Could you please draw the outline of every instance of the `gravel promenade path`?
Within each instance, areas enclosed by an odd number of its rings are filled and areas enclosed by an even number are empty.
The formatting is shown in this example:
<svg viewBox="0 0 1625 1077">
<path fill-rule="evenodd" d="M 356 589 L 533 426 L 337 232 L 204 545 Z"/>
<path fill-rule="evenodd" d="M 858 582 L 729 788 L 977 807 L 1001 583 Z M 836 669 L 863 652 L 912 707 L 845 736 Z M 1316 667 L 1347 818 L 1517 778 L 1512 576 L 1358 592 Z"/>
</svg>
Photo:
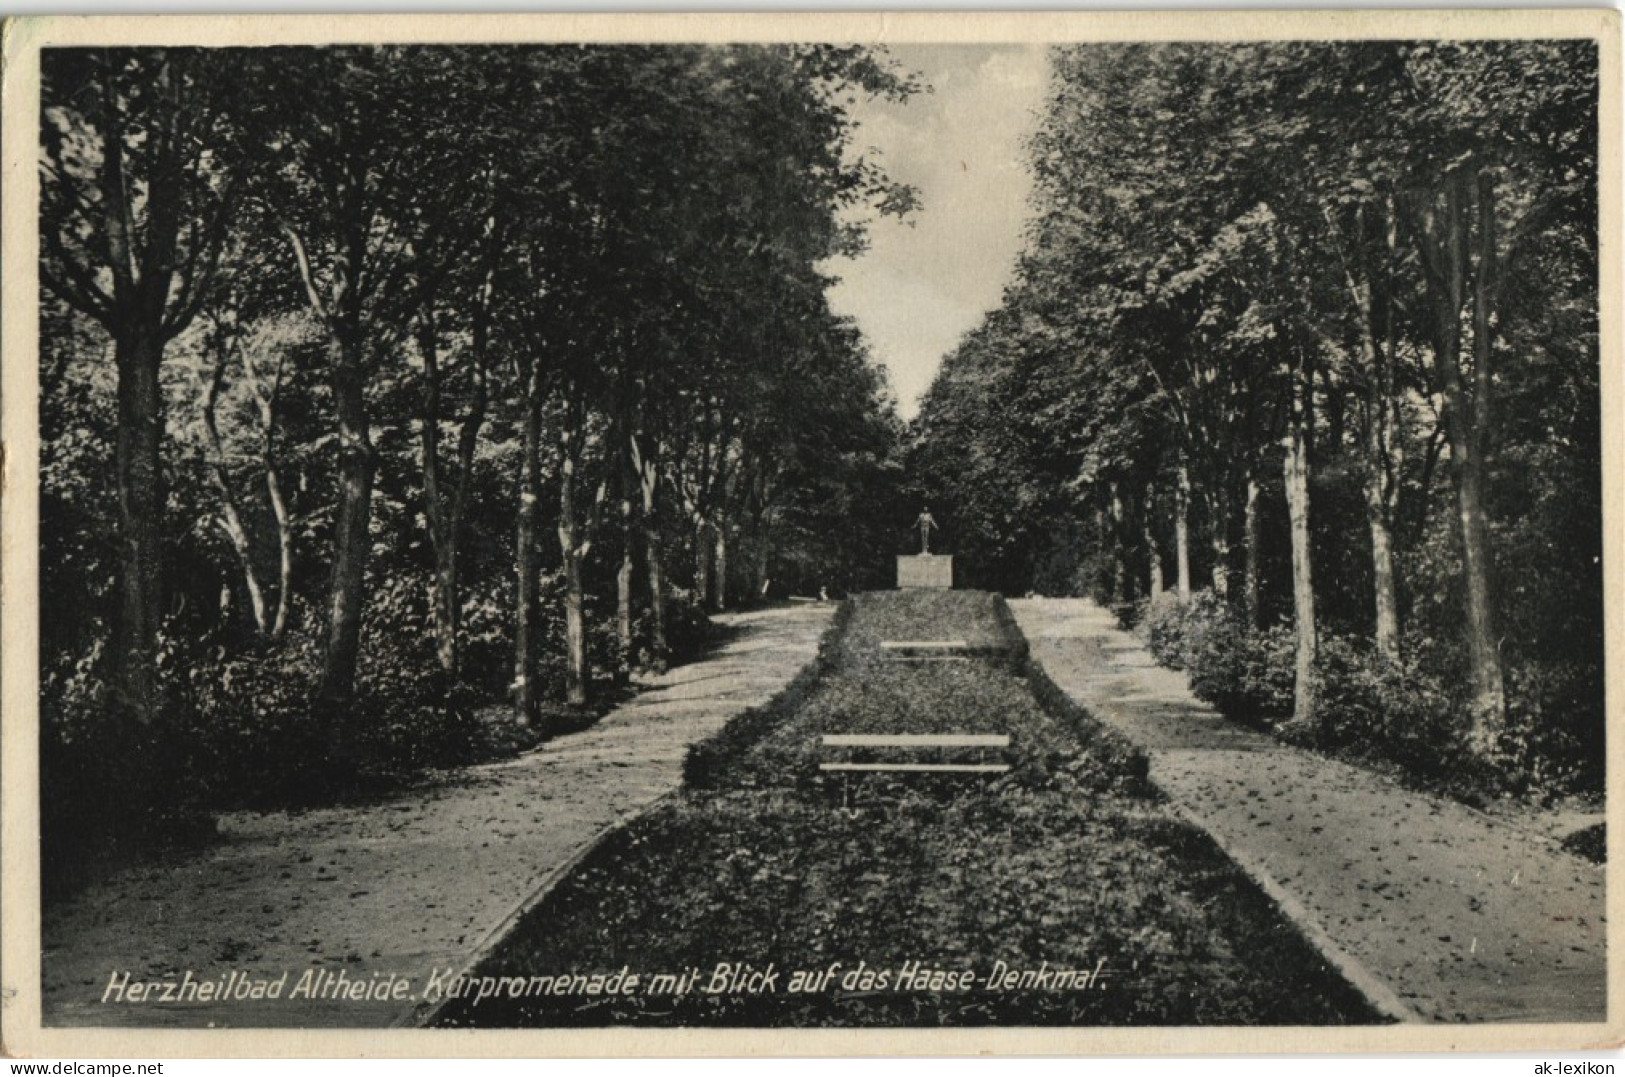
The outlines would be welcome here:
<svg viewBox="0 0 1625 1077">
<path fill-rule="evenodd" d="M 800 604 L 717 617 L 735 630 L 732 639 L 706 659 L 639 681 L 640 694 L 585 731 L 561 737 L 515 760 L 450 772 L 429 787 L 382 803 L 295 813 L 235 814 L 222 818 L 220 841 L 199 853 L 119 872 L 46 913 L 43 929 L 44 1020 L 47 1026 L 383 1027 L 412 1020 L 428 977 L 437 970 L 460 970 L 544 882 L 575 860 L 604 829 L 624 821 L 678 786 L 685 749 L 741 711 L 771 699 L 810 659 L 835 607 L 827 604 Z M 189 970 L 197 980 L 288 978 L 277 1001 L 102 1002 L 110 983 L 127 972 L 133 982 L 183 980 Z M 343 975 L 345 984 L 410 979 L 406 997 L 350 1000 L 290 998 L 307 970 Z"/>
<path fill-rule="evenodd" d="M 1378 1004 L 1404 1019 L 1444 1022 L 1596 1022 L 1606 1017 L 1604 870 L 1562 850 L 1545 836 L 1451 802 L 1416 793 L 1366 771 L 1293 748 L 1225 720 L 1190 694 L 1183 675 L 1157 666 L 1135 638 L 1117 628 L 1111 613 L 1085 600 L 1038 599 L 1010 603 L 1035 657 L 1059 687 L 1096 716 L 1132 738 L 1150 753 L 1153 779 L 1187 815 L 1209 832 Z"/>
</svg>

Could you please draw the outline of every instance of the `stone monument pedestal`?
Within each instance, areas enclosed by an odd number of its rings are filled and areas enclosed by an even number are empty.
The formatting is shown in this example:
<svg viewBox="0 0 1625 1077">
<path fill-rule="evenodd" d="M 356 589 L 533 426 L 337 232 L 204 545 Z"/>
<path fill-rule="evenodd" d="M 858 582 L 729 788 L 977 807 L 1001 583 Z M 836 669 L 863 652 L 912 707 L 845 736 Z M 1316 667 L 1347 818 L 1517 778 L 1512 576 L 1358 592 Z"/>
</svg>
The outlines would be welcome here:
<svg viewBox="0 0 1625 1077">
<path fill-rule="evenodd" d="M 952 589 L 953 585 L 953 555 L 922 554 L 918 555 L 898 555 L 897 560 L 897 585 L 899 589 L 920 588 Z"/>
</svg>

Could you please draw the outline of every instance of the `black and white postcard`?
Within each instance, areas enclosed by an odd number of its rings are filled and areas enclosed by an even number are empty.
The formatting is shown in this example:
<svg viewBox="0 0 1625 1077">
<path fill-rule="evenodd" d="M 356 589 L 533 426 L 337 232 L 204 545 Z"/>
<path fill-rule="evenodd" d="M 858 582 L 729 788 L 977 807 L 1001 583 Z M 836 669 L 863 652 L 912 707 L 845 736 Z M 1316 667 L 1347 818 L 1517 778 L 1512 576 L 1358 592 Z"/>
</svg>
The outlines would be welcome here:
<svg viewBox="0 0 1625 1077">
<path fill-rule="evenodd" d="M 1608 908 L 1620 706 L 1620 18 L 1614 10 L 1610 11 L 19 18 L 5 28 L 3 1045 L 11 1055 L 1369 1052 L 1579 1048 L 1621 1041 Z"/>
</svg>

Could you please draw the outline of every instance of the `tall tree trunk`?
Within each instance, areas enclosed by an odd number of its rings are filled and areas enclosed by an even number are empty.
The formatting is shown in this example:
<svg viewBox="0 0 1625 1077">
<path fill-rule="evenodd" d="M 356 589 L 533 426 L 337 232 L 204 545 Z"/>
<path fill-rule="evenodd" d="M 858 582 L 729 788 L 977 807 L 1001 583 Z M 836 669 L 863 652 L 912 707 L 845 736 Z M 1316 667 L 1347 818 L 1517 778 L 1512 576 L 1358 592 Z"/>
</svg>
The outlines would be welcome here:
<svg viewBox="0 0 1625 1077">
<path fill-rule="evenodd" d="M 1400 656 L 1397 586 L 1393 554 L 1392 530 L 1394 479 L 1393 444 L 1395 429 L 1392 419 L 1394 409 L 1391 350 L 1377 346 L 1373 330 L 1368 325 L 1362 345 L 1369 374 L 1366 406 L 1364 502 L 1371 541 L 1375 616 L 1375 641 L 1378 653 L 1388 661 L 1397 661 Z"/>
<path fill-rule="evenodd" d="M 489 407 L 486 362 L 489 339 L 489 317 L 495 282 L 492 251 L 496 234 L 495 217 L 487 219 L 484 232 L 483 275 L 474 299 L 468 356 L 472 398 L 458 433 L 456 470 L 449 493 L 443 490 L 439 448 L 441 412 L 440 399 L 439 337 L 433 295 L 429 296 L 417 325 L 420 350 L 424 364 L 424 411 L 422 419 L 422 473 L 428 531 L 436 565 L 432 607 L 435 623 L 437 659 L 444 673 L 455 679 L 460 667 L 461 592 L 459 567 L 463 520 L 480 433 Z"/>
<path fill-rule="evenodd" d="M 709 608 L 711 601 L 711 567 L 712 549 L 709 533 L 710 529 L 705 519 L 701 518 L 695 521 L 694 549 L 695 561 L 695 600 L 701 609 Z"/>
<path fill-rule="evenodd" d="M 117 424 L 114 457 L 116 495 L 115 602 L 110 638 L 111 682 L 104 758 L 117 779 L 85 792 L 102 822 L 145 823 L 147 810 L 163 798 L 160 767 L 161 686 L 157 667 L 165 599 L 163 442 L 165 429 L 161 368 L 165 344 L 186 330 L 212 291 L 238 180 L 211 166 L 211 182 L 188 191 L 180 177 L 199 178 L 204 152 L 193 125 L 207 122 L 209 70 L 194 67 L 182 51 L 158 51 L 136 59 L 117 51 L 96 53 L 95 71 L 71 89 L 83 123 L 74 139 L 48 139 L 41 198 L 40 284 L 107 330 L 114 346 Z M 95 191 L 68 176 L 62 152 L 70 146 L 80 162 L 96 169 Z M 134 122 L 140 147 L 131 157 L 125 134 Z M 185 255 L 179 250 L 182 225 L 189 225 Z M 68 233 L 85 240 L 63 245 Z M 145 115 L 132 122 L 132 109 Z"/>
<path fill-rule="evenodd" d="M 1123 537 L 1126 524 L 1123 504 L 1118 484 L 1113 482 L 1109 484 L 1109 510 L 1112 558 L 1112 588 L 1115 601 L 1128 602 L 1133 600 L 1132 587 L 1132 577 L 1128 570 L 1125 541 Z"/>
<path fill-rule="evenodd" d="M 276 450 L 277 401 L 279 397 L 285 359 L 279 355 L 268 385 L 263 382 L 251 358 L 245 352 L 244 361 L 261 420 L 260 462 L 267 495 L 275 521 L 278 549 L 278 597 L 270 632 L 271 640 L 280 640 L 285 634 L 291 598 L 294 552 L 294 536 L 290 514 L 282 488 Z"/>
<path fill-rule="evenodd" d="M 269 445 L 270 437 L 268 433 L 264 461 L 264 480 L 276 525 L 278 542 L 278 599 L 271 630 L 271 638 L 278 641 L 285 635 L 290 605 L 294 561 L 293 532 L 291 518 L 282 489 L 277 466 Z"/>
<path fill-rule="evenodd" d="M 1471 236 L 1466 204 L 1473 178 L 1455 175 L 1444 184 L 1442 218 L 1438 198 L 1430 193 L 1422 203 L 1420 233 L 1434 322 L 1434 367 L 1445 398 L 1446 422 L 1457 494 L 1459 530 L 1462 543 L 1467 638 L 1473 687 L 1472 746 L 1481 755 L 1491 752 L 1505 721 L 1504 675 L 1495 630 L 1490 581 L 1490 553 L 1483 504 L 1483 453 L 1489 415 L 1491 340 L 1490 336 L 1495 268 L 1494 191 L 1486 179 L 1478 181 L 1479 225 L 1476 236 Z M 1475 390 L 1470 399 L 1461 372 L 1462 313 L 1466 298 L 1469 250 L 1475 239 L 1479 261 L 1474 278 L 1472 319 L 1474 332 Z"/>
<path fill-rule="evenodd" d="M 646 568 L 650 597 L 650 668 L 657 673 L 663 673 L 668 669 L 670 657 L 666 631 L 665 581 L 663 559 L 660 548 L 660 535 L 658 527 L 646 520 L 645 529 Z"/>
<path fill-rule="evenodd" d="M 269 504 L 272 510 L 278 549 L 277 600 L 274 612 L 265 610 L 264 589 L 250 553 L 251 545 L 224 462 L 224 453 L 217 423 L 217 407 L 230 348 L 235 347 L 231 330 L 216 326 L 223 337 L 217 341 L 216 363 L 204 400 L 203 417 L 213 482 L 224 503 L 226 516 L 223 525 L 241 561 L 257 627 L 262 637 L 274 641 L 284 637 L 290 605 L 293 569 L 293 532 L 290 515 L 281 485 L 276 454 L 276 409 L 286 359 L 280 352 L 269 376 L 263 374 L 249 350 L 237 347 L 248 387 L 254 400 L 261 427 L 258 461 Z"/>
<path fill-rule="evenodd" d="M 260 637 L 267 638 L 271 635 L 271 626 L 265 597 L 254 562 L 252 544 L 221 464 L 212 461 L 210 467 L 215 487 L 221 500 L 220 525 L 238 560 L 256 629 Z"/>
<path fill-rule="evenodd" d="M 1393 272 L 1397 254 L 1397 214 L 1391 202 L 1386 212 L 1386 275 L 1380 326 L 1375 287 L 1371 274 L 1359 280 L 1351 269 L 1345 276 L 1358 317 L 1361 360 L 1366 374 L 1363 495 L 1372 550 L 1375 643 L 1379 655 L 1391 663 L 1400 657 L 1397 586 L 1393 555 L 1393 526 L 1400 449 L 1397 443 L 1396 398 L 1394 375 L 1395 325 L 1393 307 Z M 1378 339 L 1384 329 L 1387 339 Z"/>
<path fill-rule="evenodd" d="M 1347 401 L 1338 383 L 1338 379 L 1333 369 L 1328 366 L 1321 369 L 1320 375 L 1325 394 L 1326 440 L 1330 445 L 1330 453 L 1335 455 L 1341 452 L 1346 440 L 1346 423 Z"/>
<path fill-rule="evenodd" d="M 632 659 L 632 595 L 635 566 L 634 548 L 635 538 L 632 531 L 629 512 L 622 512 L 626 529 L 623 534 L 622 553 L 616 576 L 617 604 L 616 632 L 620 659 L 620 671 L 622 675 L 629 673 Z M 623 502 L 623 510 L 629 508 L 629 502 Z"/>
<path fill-rule="evenodd" d="M 125 169 L 123 124 L 110 73 L 101 86 L 106 104 L 102 144 L 102 221 L 114 296 L 106 324 L 114 336 L 118 423 L 115 461 L 120 527 L 118 565 L 119 607 L 114 638 L 115 656 L 114 708 L 131 721 L 126 731 L 136 735 L 137 750 L 145 749 L 158 713 L 157 663 L 164 591 L 162 529 L 164 498 L 161 456 L 164 424 L 161 376 L 166 308 L 173 273 L 177 226 L 177 191 L 170 185 L 149 185 L 144 250 L 137 248 L 142 236 L 133 221 L 133 196 Z M 167 63 L 156 80 L 162 94 L 174 89 Z M 145 773 L 132 776 L 132 787 L 147 793 Z"/>
<path fill-rule="evenodd" d="M 363 347 L 357 330 L 348 327 L 338 333 L 330 346 L 331 379 L 339 432 L 339 503 L 335 521 L 328 636 L 320 693 L 334 721 L 342 721 L 354 696 L 365 588 L 366 561 L 370 545 L 371 498 L 376 462 L 366 407 Z"/>
<path fill-rule="evenodd" d="M 644 543 L 650 605 L 650 639 L 649 644 L 651 668 L 658 673 L 665 672 L 669 664 L 669 650 L 666 633 L 665 581 L 659 511 L 659 478 L 658 461 L 643 452 L 635 458 L 642 496 Z"/>
<path fill-rule="evenodd" d="M 1378 653 L 1390 663 L 1400 658 L 1400 638 L 1396 578 L 1393 555 L 1392 536 L 1385 509 L 1380 500 L 1381 495 L 1372 489 L 1373 484 L 1368 481 L 1366 492 L 1368 525 L 1371 536 L 1375 611 L 1375 641 Z"/>
<path fill-rule="evenodd" d="M 1403 542 L 1407 538 L 1414 543 L 1425 535 L 1429 520 L 1434 482 L 1440 458 L 1448 441 L 1448 421 L 1442 414 L 1430 430 L 1422 448 L 1422 463 L 1419 470 L 1420 474 L 1414 492 L 1408 496 L 1405 489 L 1401 488 L 1396 496 L 1395 530 Z"/>
<path fill-rule="evenodd" d="M 1093 499 L 1093 528 L 1096 550 L 1106 552 L 1109 561 L 1111 554 L 1111 543 L 1109 535 L 1105 509 L 1097 491 Z M 1116 581 L 1111 563 L 1102 567 L 1097 558 L 1094 569 L 1094 578 L 1090 585 L 1092 596 L 1098 596 L 1103 589 L 1106 593 L 1108 602 L 1116 601 L 1116 593 L 1113 589 Z"/>
<path fill-rule="evenodd" d="M 428 535 L 435 562 L 435 573 L 432 600 L 437 660 L 444 674 L 456 676 L 458 662 L 457 647 L 459 603 L 458 593 L 457 539 L 450 526 L 449 512 L 441 490 L 439 457 L 440 391 L 437 330 L 433 314 L 430 310 L 419 321 L 419 348 L 424 365 L 424 397 L 421 421 L 421 468 Z"/>
<path fill-rule="evenodd" d="M 1464 440 L 1471 450 L 1464 459 L 1461 512 L 1475 696 L 1474 742 L 1481 755 L 1493 752 L 1505 724 L 1504 675 L 1496 629 L 1490 580 L 1493 564 L 1483 503 L 1485 460 L 1492 410 L 1493 316 L 1499 280 L 1498 270 L 1495 185 L 1487 171 L 1476 178 L 1479 225 L 1477 232 L 1478 258 L 1474 276 L 1473 323 L 1474 385 L 1470 430 Z"/>
<path fill-rule="evenodd" d="M 1164 589 L 1163 565 L 1159 548 L 1156 539 L 1154 524 L 1155 514 L 1155 485 L 1148 484 L 1145 492 L 1144 509 L 1142 516 L 1142 540 L 1146 549 L 1149 569 L 1148 596 L 1154 601 L 1160 596 Z"/>
<path fill-rule="evenodd" d="M 714 480 L 715 510 L 712 519 L 714 540 L 713 545 L 713 595 L 711 609 L 717 612 L 726 611 L 728 604 L 728 550 L 727 527 L 728 484 L 731 473 L 730 447 L 733 442 L 734 417 L 732 411 L 724 412 L 719 438 Z"/>
<path fill-rule="evenodd" d="M 269 632 L 270 640 L 280 640 L 285 634 L 291 599 L 294 539 L 291 518 L 282 488 L 276 450 L 277 406 L 287 353 L 280 350 L 268 379 L 263 377 L 250 352 L 245 350 L 240 353 L 261 423 L 259 460 L 267 497 L 273 513 L 278 547 L 277 602 Z"/>
<path fill-rule="evenodd" d="M 1308 415 L 1304 397 L 1312 391 L 1312 381 L 1300 376 L 1301 383 L 1294 397 L 1284 473 L 1290 525 L 1296 650 L 1293 723 L 1311 727 L 1315 721 L 1318 701 L 1316 662 L 1318 645 L 1310 539 Z"/>
<path fill-rule="evenodd" d="M 728 551 L 726 518 L 719 518 L 714 530 L 715 540 L 715 578 L 712 610 L 719 612 L 728 609 Z"/>
<path fill-rule="evenodd" d="M 1210 577 L 1212 593 L 1227 602 L 1232 601 L 1232 528 L 1235 503 L 1233 480 L 1234 470 L 1226 449 L 1211 449 L 1203 459 L 1199 474 L 1198 490 L 1207 513 L 1209 549 L 1211 557 Z"/>
<path fill-rule="evenodd" d="M 474 314 L 469 357 L 471 401 L 458 433 L 456 470 L 446 491 L 440 464 L 440 377 L 437 327 L 432 309 L 419 322 L 419 345 L 424 364 L 424 397 L 421 444 L 421 465 L 428 532 L 436 564 L 432 609 L 435 623 L 437 661 L 445 673 L 454 678 L 460 669 L 460 623 L 461 619 L 460 556 L 463 520 L 479 437 L 489 407 L 485 364 L 488 339 L 487 309 L 491 284 L 488 275 Z"/>
<path fill-rule="evenodd" d="M 1248 626 L 1257 629 L 1261 622 L 1260 584 L 1261 580 L 1259 503 L 1260 487 L 1256 474 L 1250 472 L 1247 478 L 1244 525 L 1245 558 L 1244 575 L 1244 605 Z"/>
<path fill-rule="evenodd" d="M 143 102 L 163 101 L 164 120 L 143 125 L 139 154 L 127 161 L 126 133 L 130 107 L 141 107 L 131 86 L 122 87 L 130 61 L 115 54 L 99 54 L 98 72 L 73 90 L 87 122 L 81 133 L 94 147 L 87 160 L 98 161 L 95 198 L 69 192 L 78 185 L 65 178 L 59 143 L 45 149 L 50 160 L 41 195 L 60 206 L 63 197 L 72 202 L 68 220 L 41 221 L 40 284 L 106 329 L 114 343 L 117 425 L 114 460 L 117 506 L 116 609 L 112 631 L 111 722 L 116 734 L 126 739 L 129 757 L 120 762 L 124 787 L 117 800 L 138 808 L 152 792 L 144 768 L 160 709 L 157 665 L 164 593 L 162 447 L 164 435 L 164 403 L 160 372 L 165 344 L 192 323 L 214 278 L 236 181 L 228 182 L 210 213 L 170 177 L 195 174 L 200 144 L 182 132 L 203 113 L 194 92 L 204 84 L 186 79 L 180 69 L 187 63 L 177 53 L 163 52 L 138 62 Z M 82 260 L 71 255 L 56 242 L 63 228 L 89 233 Z M 186 258 L 177 257 L 182 222 L 195 225 Z"/>
<path fill-rule="evenodd" d="M 163 346 L 156 327 L 129 326 L 115 340 L 115 363 L 118 373 L 116 467 L 119 518 L 118 575 L 119 598 L 115 650 L 114 704 L 139 729 L 151 728 L 158 714 L 157 668 L 162 592 L 161 512 L 163 504 L 161 450 L 163 425 L 162 392 L 158 378 Z"/>
<path fill-rule="evenodd" d="M 455 678 L 459 665 L 459 649 L 458 642 L 460 615 L 459 580 L 459 554 L 457 540 L 448 537 L 445 541 L 435 544 L 436 571 L 433 598 L 437 660 L 443 673 Z"/>
<path fill-rule="evenodd" d="M 459 636 L 462 609 L 458 568 L 469 492 L 473 483 L 474 465 L 489 405 L 489 392 L 487 367 L 490 299 L 494 286 L 493 273 L 489 268 L 473 319 L 470 360 L 471 366 L 472 398 L 459 433 L 457 452 L 457 481 L 452 495 L 446 534 L 451 554 L 451 570 L 447 582 L 450 636 L 452 643 L 452 661 L 450 672 L 456 674 L 460 668 Z"/>
<path fill-rule="evenodd" d="M 516 535 L 515 567 L 517 572 L 513 704 L 517 721 L 529 725 L 537 716 L 536 658 L 541 628 L 539 621 L 538 520 L 541 493 L 540 450 L 542 427 L 542 364 L 539 358 L 532 356 L 526 380 Z"/>
<path fill-rule="evenodd" d="M 1222 599 L 1230 599 L 1230 566 L 1229 501 L 1227 487 L 1221 485 L 1205 498 L 1209 511 L 1209 531 L 1212 562 L 1210 573 L 1212 591 Z"/>
<path fill-rule="evenodd" d="M 310 305 L 327 327 L 329 370 L 339 442 L 339 496 L 334 525 L 327 641 L 318 697 L 339 752 L 347 751 L 346 727 L 354 694 L 365 593 L 366 561 L 370 546 L 371 496 L 377 461 L 366 404 L 366 339 L 359 282 L 366 262 L 367 238 L 363 215 L 353 200 L 347 200 L 325 300 L 311 267 L 305 245 L 294 228 L 283 226 L 293 247 Z"/>
<path fill-rule="evenodd" d="M 1189 512 L 1191 491 L 1188 467 L 1182 459 L 1178 467 L 1175 503 L 1175 530 L 1176 546 L 1177 594 L 1181 602 L 1186 602 L 1191 598 L 1192 584 L 1189 551 Z"/>
<path fill-rule="evenodd" d="M 587 705 L 589 678 L 585 635 L 584 590 L 582 563 L 587 552 L 576 506 L 576 488 L 582 433 L 578 424 L 569 424 L 561 435 L 561 465 L 558 533 L 566 586 L 565 607 L 566 679 L 567 703 L 579 707 Z"/>
<path fill-rule="evenodd" d="M 616 457 L 619 493 L 619 516 L 621 528 L 621 557 L 616 576 L 616 633 L 619 656 L 618 676 L 624 678 L 630 674 L 633 657 L 632 616 L 632 600 L 635 565 L 635 547 L 634 506 L 632 492 L 636 482 L 629 450 L 630 437 L 623 422 L 623 437 L 617 438 L 618 446 Z"/>
<path fill-rule="evenodd" d="M 755 596 L 759 601 L 766 598 L 770 588 L 770 579 L 768 575 L 771 550 L 764 525 L 754 552 L 753 587 Z"/>
<path fill-rule="evenodd" d="M 565 598 L 566 672 L 566 700 L 573 707 L 585 707 L 589 700 L 589 674 L 585 635 L 584 588 L 582 573 L 582 557 L 572 554 L 565 561 L 566 594 Z"/>
<path fill-rule="evenodd" d="M 223 339 L 217 339 L 215 360 L 204 395 L 202 419 L 206 445 L 206 459 L 211 482 L 219 499 L 221 511 L 219 522 L 238 559 L 257 632 L 261 638 L 269 637 L 271 629 L 265 597 L 254 561 L 252 546 L 225 463 L 224 450 L 218 427 L 218 402 L 223 386 L 230 345 Z"/>
</svg>

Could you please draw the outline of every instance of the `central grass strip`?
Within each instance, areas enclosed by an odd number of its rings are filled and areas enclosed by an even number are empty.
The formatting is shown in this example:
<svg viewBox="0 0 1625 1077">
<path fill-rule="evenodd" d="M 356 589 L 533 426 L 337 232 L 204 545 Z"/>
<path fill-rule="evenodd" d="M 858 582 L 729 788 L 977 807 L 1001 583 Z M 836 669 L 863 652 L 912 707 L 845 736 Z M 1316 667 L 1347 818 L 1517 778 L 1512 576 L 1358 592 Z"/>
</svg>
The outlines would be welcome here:
<svg viewBox="0 0 1625 1077">
<path fill-rule="evenodd" d="M 999 597 L 975 592 L 898 592 L 857 596 L 838 615 L 816 664 L 771 705 L 745 714 L 690 752 L 684 793 L 613 836 L 537 906 L 468 981 L 454 984 L 438 1024 L 482 1027 L 727 1026 L 1145 1025 L 1370 1023 L 1382 1020 L 1208 839 L 1175 817 L 1148 789 L 1144 756 L 1081 712 L 1054 699 L 1027 666 L 1025 644 Z M 818 769 L 830 751 L 821 738 L 1009 735 L 1008 773 L 831 773 Z M 920 666 L 890 662 L 879 644 L 896 638 L 969 640 L 978 656 L 964 664 Z M 965 749 L 950 745 L 908 750 L 912 757 Z M 862 744 L 841 749 L 849 762 L 869 759 Z"/>
</svg>

